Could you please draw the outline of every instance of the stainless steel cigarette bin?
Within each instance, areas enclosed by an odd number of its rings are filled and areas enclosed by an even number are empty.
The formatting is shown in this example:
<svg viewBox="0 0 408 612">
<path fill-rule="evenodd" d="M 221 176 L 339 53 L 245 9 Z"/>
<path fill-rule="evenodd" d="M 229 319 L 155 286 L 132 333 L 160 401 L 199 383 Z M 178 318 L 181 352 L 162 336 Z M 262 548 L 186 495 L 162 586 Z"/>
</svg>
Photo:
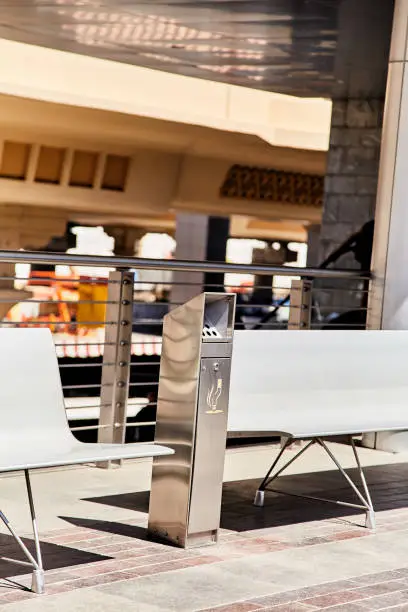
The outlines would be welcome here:
<svg viewBox="0 0 408 612">
<path fill-rule="evenodd" d="M 152 538 L 166 540 L 182 547 L 198 546 L 216 542 L 219 527 L 227 425 L 228 400 L 235 308 L 235 294 L 204 293 L 170 312 L 164 319 L 162 353 L 160 371 L 155 442 L 173 448 L 176 453 L 170 457 L 154 458 L 149 514 L 149 533 Z"/>
</svg>

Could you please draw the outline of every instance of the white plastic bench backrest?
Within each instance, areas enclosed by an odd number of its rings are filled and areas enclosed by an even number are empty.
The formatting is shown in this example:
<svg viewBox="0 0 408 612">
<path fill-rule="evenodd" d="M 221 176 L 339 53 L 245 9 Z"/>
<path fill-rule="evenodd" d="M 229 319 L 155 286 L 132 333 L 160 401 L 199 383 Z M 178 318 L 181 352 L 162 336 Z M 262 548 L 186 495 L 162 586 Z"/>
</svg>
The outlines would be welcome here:
<svg viewBox="0 0 408 612">
<path fill-rule="evenodd" d="M 67 422 L 57 360 L 51 334 L 47 329 L 0 329 L 0 397 L 1 439 L 5 438 L 10 446 L 16 439 L 20 445 L 23 440 L 44 439 L 50 449 L 56 444 L 61 451 L 61 444 L 72 445 L 72 435 L 69 430 Z"/>
<path fill-rule="evenodd" d="M 0 519 L 7 527 L 27 558 L 26 565 L 33 568 L 32 590 L 38 593 L 44 592 L 44 574 L 29 475 L 31 469 L 141 457 L 173 454 L 172 450 L 158 445 L 130 444 L 99 444 L 82 443 L 75 439 L 69 430 L 65 409 L 56 353 L 51 333 L 46 329 L 0 329 L 0 472 L 24 470 L 25 474 L 35 542 L 35 558 L 16 534 L 7 518 L 0 511 Z"/>
<path fill-rule="evenodd" d="M 228 431 L 269 432 L 287 434 L 296 438 L 402 429 L 408 429 L 408 331 L 266 331 L 237 331 L 234 336 L 228 426 Z"/>
</svg>

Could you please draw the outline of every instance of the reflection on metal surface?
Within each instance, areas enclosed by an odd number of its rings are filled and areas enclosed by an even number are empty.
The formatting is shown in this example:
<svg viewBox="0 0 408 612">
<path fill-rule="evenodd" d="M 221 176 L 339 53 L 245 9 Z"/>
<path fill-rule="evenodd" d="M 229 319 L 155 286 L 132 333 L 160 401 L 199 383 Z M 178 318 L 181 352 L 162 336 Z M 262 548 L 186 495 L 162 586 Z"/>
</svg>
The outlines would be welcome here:
<svg viewBox="0 0 408 612">
<path fill-rule="evenodd" d="M 265 168 L 250 167 L 238 165 L 234 165 L 230 169 L 220 190 L 220 196 L 226 198 L 236 198 L 252 200 L 266 200 L 296 205 L 310 206 L 321 208 L 323 204 L 324 184 L 324 177 L 317 175 L 310 175 L 273 170 Z"/>
<path fill-rule="evenodd" d="M 165 440 L 175 452 L 173 457 L 154 462 L 149 514 L 149 531 L 152 536 L 167 540 L 184 547 L 216 541 L 219 522 L 226 436 L 229 381 L 235 306 L 235 296 L 226 294 L 202 294 L 184 305 L 172 311 L 165 317 L 163 331 L 163 346 L 161 363 L 155 440 Z M 202 335 L 204 327 L 215 330 L 214 336 Z"/>
<path fill-rule="evenodd" d="M 337 12 L 340 0 L 299 1 L 285 0 L 251 0 L 236 2 L 225 0 L 169 0 L 165 3 L 158 0 L 131 3 L 126 0 L 22 0 L 0 0 L 2 18 L 0 37 L 85 54 L 196 77 L 207 78 L 262 89 L 307 95 L 328 95 L 333 83 L 334 57 L 337 40 Z"/>
</svg>

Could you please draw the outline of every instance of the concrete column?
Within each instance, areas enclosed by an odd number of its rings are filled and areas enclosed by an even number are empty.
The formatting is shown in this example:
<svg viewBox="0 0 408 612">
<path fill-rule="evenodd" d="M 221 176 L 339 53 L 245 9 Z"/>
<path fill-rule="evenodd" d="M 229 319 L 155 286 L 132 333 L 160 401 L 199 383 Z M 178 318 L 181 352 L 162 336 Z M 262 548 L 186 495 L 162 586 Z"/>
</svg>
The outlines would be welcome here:
<svg viewBox="0 0 408 612">
<path fill-rule="evenodd" d="M 318 267 L 320 263 L 320 241 L 321 225 L 314 224 L 316 225 L 310 225 L 306 227 L 307 235 L 307 267 Z"/>
<path fill-rule="evenodd" d="M 380 168 L 376 216 L 372 268 L 374 276 L 370 300 L 369 327 L 375 329 L 408 329 L 408 166 L 408 51 L 407 47 L 408 27 L 408 0 L 396 0 L 394 24 L 391 49 Z"/>
<path fill-rule="evenodd" d="M 226 262 L 227 241 L 229 237 L 230 221 L 228 217 L 219 217 L 209 216 L 207 224 L 207 230 L 206 261 L 221 262 Z M 212 291 L 223 291 L 222 287 L 224 283 L 224 274 L 220 273 L 208 273 L 204 275 L 205 286 L 203 290 Z"/>
<path fill-rule="evenodd" d="M 146 230 L 142 228 L 119 226 L 104 226 L 105 232 L 115 240 L 115 247 L 114 251 L 116 256 L 127 256 L 132 257 L 136 255 L 138 241 L 146 234 Z"/>
<path fill-rule="evenodd" d="M 210 217 L 203 214 L 177 214 L 176 221 L 176 243 L 175 258 L 179 260 L 218 261 L 225 261 L 226 247 L 229 230 L 229 220 L 221 217 Z M 205 290 L 206 286 L 210 291 L 221 290 L 208 285 L 223 284 L 223 275 L 207 275 L 202 273 L 178 272 L 173 274 L 172 303 L 183 303 Z"/>
<path fill-rule="evenodd" d="M 408 0 L 396 0 L 385 109 L 376 211 L 372 265 L 373 279 L 369 298 L 368 329 L 408 329 L 408 152 Z M 408 450 L 408 432 L 393 433 L 381 432 L 376 434 L 364 435 L 363 445 L 391 452 L 399 452 Z"/>
</svg>

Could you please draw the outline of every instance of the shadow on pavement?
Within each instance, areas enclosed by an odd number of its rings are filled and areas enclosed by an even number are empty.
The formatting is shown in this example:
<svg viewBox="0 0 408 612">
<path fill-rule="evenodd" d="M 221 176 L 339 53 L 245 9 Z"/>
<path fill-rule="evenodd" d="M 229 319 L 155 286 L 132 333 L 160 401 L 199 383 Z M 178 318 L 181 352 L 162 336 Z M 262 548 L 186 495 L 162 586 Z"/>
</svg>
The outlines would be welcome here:
<svg viewBox="0 0 408 612">
<path fill-rule="evenodd" d="M 140 540 L 146 540 L 146 534 L 147 532 L 145 528 L 137 525 L 131 525 L 123 523 L 101 520 L 92 520 L 84 518 L 60 516 L 61 519 L 74 526 L 89 529 L 93 529 L 99 532 L 105 532 L 111 534 L 123 536 Z"/>
<path fill-rule="evenodd" d="M 221 528 L 240 532 L 320 520 L 346 517 L 358 515 L 360 510 L 266 492 L 264 508 L 254 507 L 252 503 L 257 488 L 262 480 L 256 479 L 224 483 L 221 519 Z M 390 510 L 408 506 L 408 464 L 390 464 L 386 465 L 368 467 L 364 470 L 376 511 Z M 320 496 L 335 500 L 339 499 L 347 502 L 360 503 L 338 470 L 283 476 L 279 478 L 279 489 L 294 492 Z M 149 492 L 136 492 L 123 494 L 89 498 L 85 500 L 129 510 L 148 513 Z M 359 485 L 357 469 L 351 469 L 346 472 Z M 361 524 L 364 524 L 364 513 L 361 511 Z"/>
<path fill-rule="evenodd" d="M 61 569 L 67 567 L 91 563 L 111 559 L 112 557 L 93 553 L 68 547 L 46 542 L 41 542 L 41 548 L 43 563 L 45 570 Z M 23 561 L 26 561 L 26 558 L 12 537 L 5 534 L 0 534 L 0 556 Z M 4 579 L 11 576 L 16 576 L 31 573 L 32 570 L 26 566 L 20 566 L 7 561 L 0 560 L 0 579 Z M 34 540 L 27 538 L 23 538 L 23 541 L 31 552 L 35 555 L 35 549 Z"/>
</svg>

